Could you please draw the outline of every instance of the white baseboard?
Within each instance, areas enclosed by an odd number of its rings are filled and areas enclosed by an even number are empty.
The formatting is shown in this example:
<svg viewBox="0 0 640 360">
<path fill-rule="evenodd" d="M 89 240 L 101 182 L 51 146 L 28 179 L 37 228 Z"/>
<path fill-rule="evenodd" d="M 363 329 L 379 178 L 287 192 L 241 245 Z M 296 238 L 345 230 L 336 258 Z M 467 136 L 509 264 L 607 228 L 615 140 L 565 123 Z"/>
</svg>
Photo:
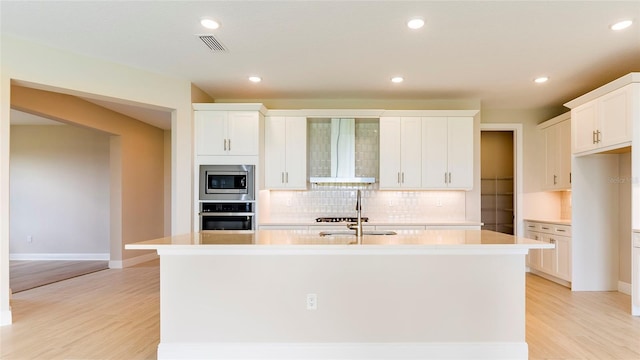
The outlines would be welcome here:
<svg viewBox="0 0 640 360">
<path fill-rule="evenodd" d="M 450 343 L 159 343 L 157 355 L 158 360 L 180 359 L 321 359 L 448 359 L 528 359 L 528 346 L 526 342 L 499 343 L 457 343 Z"/>
<path fill-rule="evenodd" d="M 618 291 L 627 295 L 631 295 L 632 293 L 632 284 L 620 281 L 618 283 Z"/>
<path fill-rule="evenodd" d="M 109 253 L 15 253 L 9 255 L 10 260 L 94 260 L 107 261 L 111 258 Z"/>
<path fill-rule="evenodd" d="M 138 264 L 157 259 L 158 257 L 157 252 L 152 252 L 154 253 L 150 253 L 127 259 L 118 261 L 109 261 L 109 268 L 113 269 L 117 269 L 129 267 L 134 266 Z"/>
<path fill-rule="evenodd" d="M 561 279 L 536 269 L 530 269 L 530 273 L 534 274 L 541 277 L 566 287 L 570 289 L 572 288 L 571 282 L 569 282 L 563 279 Z"/>
<path fill-rule="evenodd" d="M 0 311 L 0 326 L 8 325 L 12 324 L 12 314 L 10 310 L 6 310 L 8 311 Z"/>
</svg>

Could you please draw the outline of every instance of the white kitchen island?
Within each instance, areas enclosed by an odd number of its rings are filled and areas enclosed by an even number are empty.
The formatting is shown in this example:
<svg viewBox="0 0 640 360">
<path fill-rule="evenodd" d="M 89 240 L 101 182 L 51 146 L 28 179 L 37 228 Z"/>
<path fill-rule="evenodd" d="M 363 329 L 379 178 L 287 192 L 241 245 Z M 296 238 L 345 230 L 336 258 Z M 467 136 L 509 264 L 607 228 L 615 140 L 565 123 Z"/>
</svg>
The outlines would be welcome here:
<svg viewBox="0 0 640 360">
<path fill-rule="evenodd" d="M 126 245 L 127 249 L 156 249 L 160 256 L 161 278 L 161 329 L 158 359 L 471 359 L 528 359 L 528 349 L 525 339 L 525 257 L 529 249 L 553 248 L 552 244 L 487 231 L 473 230 L 408 231 L 397 235 L 365 235 L 360 244 L 350 244 L 356 236 L 320 237 L 317 232 L 265 230 L 254 232 L 219 232 L 197 233 L 169 237 Z"/>
</svg>

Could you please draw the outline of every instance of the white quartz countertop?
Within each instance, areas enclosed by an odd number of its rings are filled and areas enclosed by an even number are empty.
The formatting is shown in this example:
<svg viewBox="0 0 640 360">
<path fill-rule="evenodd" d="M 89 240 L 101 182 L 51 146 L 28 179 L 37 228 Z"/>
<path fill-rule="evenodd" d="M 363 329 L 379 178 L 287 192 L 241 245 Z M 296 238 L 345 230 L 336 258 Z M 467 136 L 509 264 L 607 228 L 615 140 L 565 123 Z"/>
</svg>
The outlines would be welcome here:
<svg viewBox="0 0 640 360">
<path fill-rule="evenodd" d="M 551 224 L 560 225 L 566 225 L 571 226 L 571 220 L 563 219 L 546 219 L 528 218 L 523 219 L 526 221 Z"/>
<path fill-rule="evenodd" d="M 127 250 L 158 250 L 159 254 L 179 253 L 254 254 L 321 254 L 353 253 L 387 254 L 448 253 L 454 254 L 511 253 L 527 253 L 529 249 L 545 249 L 554 248 L 553 244 L 486 230 L 399 230 L 396 235 L 364 235 L 360 240 L 354 235 L 320 236 L 318 231 L 296 230 L 261 230 L 257 231 L 210 231 L 172 236 L 124 245 Z"/>
</svg>

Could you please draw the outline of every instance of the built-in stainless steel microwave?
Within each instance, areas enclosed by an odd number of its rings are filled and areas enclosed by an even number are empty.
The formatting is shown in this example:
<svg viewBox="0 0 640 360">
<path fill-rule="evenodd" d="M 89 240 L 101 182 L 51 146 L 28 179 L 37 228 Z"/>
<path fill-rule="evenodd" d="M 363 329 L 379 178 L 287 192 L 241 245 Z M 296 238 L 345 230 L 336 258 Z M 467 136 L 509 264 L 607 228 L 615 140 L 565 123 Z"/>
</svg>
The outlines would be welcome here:
<svg viewBox="0 0 640 360">
<path fill-rule="evenodd" d="M 254 165 L 200 165 L 200 200 L 239 200 L 250 201 L 255 199 L 254 194 Z"/>
</svg>

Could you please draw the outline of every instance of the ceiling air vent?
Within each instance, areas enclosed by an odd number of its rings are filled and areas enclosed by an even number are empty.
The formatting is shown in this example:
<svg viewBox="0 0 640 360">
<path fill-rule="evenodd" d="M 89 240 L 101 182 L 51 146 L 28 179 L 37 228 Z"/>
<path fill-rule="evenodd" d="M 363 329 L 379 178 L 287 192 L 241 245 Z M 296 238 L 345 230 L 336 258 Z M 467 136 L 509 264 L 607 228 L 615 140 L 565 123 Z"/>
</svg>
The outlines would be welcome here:
<svg viewBox="0 0 640 360">
<path fill-rule="evenodd" d="M 227 50 L 214 36 L 210 35 L 197 35 L 204 43 L 210 50 L 218 52 L 226 52 Z"/>
</svg>

